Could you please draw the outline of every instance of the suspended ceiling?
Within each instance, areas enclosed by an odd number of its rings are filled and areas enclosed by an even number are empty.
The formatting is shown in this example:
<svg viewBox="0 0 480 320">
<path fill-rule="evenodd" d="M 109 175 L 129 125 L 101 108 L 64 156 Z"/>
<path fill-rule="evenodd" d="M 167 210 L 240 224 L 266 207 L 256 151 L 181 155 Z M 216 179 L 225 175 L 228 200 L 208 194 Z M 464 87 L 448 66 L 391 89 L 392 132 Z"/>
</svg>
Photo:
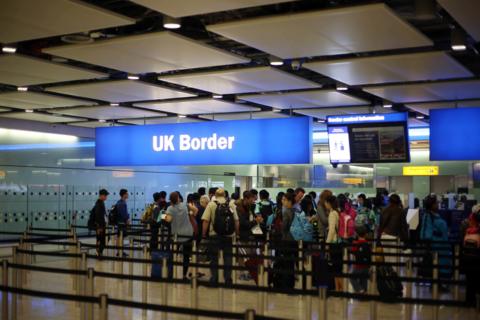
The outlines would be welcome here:
<svg viewBox="0 0 480 320">
<path fill-rule="evenodd" d="M 439 0 L 435 11 L 424 16 L 416 15 L 413 1 L 399 0 L 373 3 L 368 0 L 351 1 L 207 0 L 133 0 L 98 1 L 94 0 L 3 0 L 0 15 L 0 45 L 17 47 L 17 53 L 0 53 L 0 117 L 12 117 L 90 127 L 116 125 L 136 125 L 158 123 L 175 123 L 308 115 L 317 120 L 332 112 L 339 113 L 408 111 L 414 124 L 416 114 L 424 114 L 427 125 L 429 109 L 446 106 L 459 107 L 480 105 L 480 64 L 479 53 L 480 25 L 475 14 L 479 5 L 477 0 Z M 450 34 L 453 26 L 465 33 L 468 49 L 463 52 L 451 51 Z M 183 17 L 181 29 L 172 31 L 162 27 L 163 15 Z M 269 66 L 271 55 L 284 59 L 284 66 Z M 67 39 L 87 38 L 87 43 L 66 43 Z M 137 75 L 140 80 L 126 80 L 131 73 Z M 348 86 L 345 91 L 335 91 L 342 83 Z M 16 91 L 19 86 L 28 86 L 28 92 Z M 394 104 L 392 109 L 381 108 L 385 104 Z"/>
</svg>

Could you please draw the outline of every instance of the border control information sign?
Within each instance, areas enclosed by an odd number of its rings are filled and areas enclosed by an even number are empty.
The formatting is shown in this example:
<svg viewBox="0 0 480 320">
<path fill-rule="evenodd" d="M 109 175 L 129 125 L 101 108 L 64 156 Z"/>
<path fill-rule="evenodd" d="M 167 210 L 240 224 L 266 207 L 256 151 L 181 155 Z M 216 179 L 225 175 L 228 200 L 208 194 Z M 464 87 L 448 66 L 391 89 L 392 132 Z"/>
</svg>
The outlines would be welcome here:
<svg viewBox="0 0 480 320">
<path fill-rule="evenodd" d="M 307 117 L 294 117 L 285 119 L 268 119 L 193 123 L 96 128 L 95 155 L 96 166 L 148 166 L 171 165 L 223 165 L 246 164 L 306 164 L 311 162 L 312 154 L 312 136 L 311 119 Z"/>
</svg>

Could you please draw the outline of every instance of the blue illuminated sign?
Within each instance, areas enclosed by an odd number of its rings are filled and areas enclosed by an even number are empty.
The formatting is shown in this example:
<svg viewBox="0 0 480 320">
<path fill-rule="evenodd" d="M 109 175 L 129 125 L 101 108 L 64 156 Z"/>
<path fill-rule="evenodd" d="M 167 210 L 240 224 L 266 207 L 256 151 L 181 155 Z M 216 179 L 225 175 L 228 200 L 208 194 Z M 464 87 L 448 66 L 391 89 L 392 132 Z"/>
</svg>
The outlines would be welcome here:
<svg viewBox="0 0 480 320">
<path fill-rule="evenodd" d="M 480 108 L 457 108 L 453 109 L 436 109 L 430 110 L 430 160 L 434 161 L 463 160 L 480 160 L 480 132 L 479 128 Z"/>
<path fill-rule="evenodd" d="M 241 164 L 301 164 L 310 163 L 312 154 L 312 140 L 311 119 L 307 117 L 294 117 L 286 119 L 270 119 L 174 124 L 96 128 L 95 166 L 146 166 L 169 165 L 218 165 Z"/>
<path fill-rule="evenodd" d="M 327 121 L 328 125 L 356 124 L 374 123 L 393 122 L 404 122 L 408 120 L 408 113 L 388 113 L 386 114 L 367 114 L 351 115 L 329 116 L 327 117 Z"/>
</svg>

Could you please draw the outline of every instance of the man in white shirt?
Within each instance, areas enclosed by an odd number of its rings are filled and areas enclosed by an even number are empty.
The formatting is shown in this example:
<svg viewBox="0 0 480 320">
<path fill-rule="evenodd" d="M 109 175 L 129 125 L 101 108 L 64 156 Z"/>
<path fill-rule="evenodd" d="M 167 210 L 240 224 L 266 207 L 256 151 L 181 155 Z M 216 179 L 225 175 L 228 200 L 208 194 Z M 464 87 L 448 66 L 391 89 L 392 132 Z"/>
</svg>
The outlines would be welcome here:
<svg viewBox="0 0 480 320">
<path fill-rule="evenodd" d="M 202 216 L 203 225 L 202 230 L 202 239 L 207 239 L 207 231 L 209 236 L 208 249 L 210 257 L 211 275 L 210 282 L 214 284 L 218 283 L 218 255 L 219 249 L 223 251 L 224 263 L 224 274 L 225 284 L 232 284 L 231 272 L 232 260 L 232 240 L 235 234 L 239 235 L 239 219 L 237 213 L 231 210 L 225 198 L 225 191 L 221 188 L 216 190 L 214 201 L 209 202 Z"/>
</svg>

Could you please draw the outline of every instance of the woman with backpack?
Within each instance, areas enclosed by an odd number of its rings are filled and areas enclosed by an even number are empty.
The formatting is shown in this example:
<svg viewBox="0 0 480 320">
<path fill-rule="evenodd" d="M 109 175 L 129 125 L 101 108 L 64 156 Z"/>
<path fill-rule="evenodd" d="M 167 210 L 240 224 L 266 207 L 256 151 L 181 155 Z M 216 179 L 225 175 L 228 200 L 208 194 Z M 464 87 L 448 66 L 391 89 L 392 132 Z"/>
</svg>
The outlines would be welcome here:
<svg viewBox="0 0 480 320">
<path fill-rule="evenodd" d="M 343 243 L 351 243 L 355 237 L 355 224 L 356 212 L 353 208 L 347 196 L 340 194 L 337 199 L 340 211 L 339 218 L 339 223 L 338 234 L 341 239 Z"/>
<path fill-rule="evenodd" d="M 476 306 L 476 295 L 480 294 L 480 272 L 479 274 L 480 266 L 480 204 L 476 204 L 472 209 L 472 214 L 468 217 L 469 225 L 466 231 L 463 239 L 462 260 L 463 269 L 466 277 L 466 302 L 468 306 Z"/>
<path fill-rule="evenodd" d="M 339 242 L 340 239 L 338 235 L 339 222 L 338 203 L 337 198 L 333 195 L 328 197 L 325 201 L 325 207 L 328 213 L 328 230 L 326 242 L 330 258 L 330 262 L 332 265 L 332 270 L 334 274 L 338 274 L 342 273 L 343 259 L 342 245 Z M 338 292 L 343 290 L 343 279 L 339 277 L 335 277 L 335 288 Z"/>
<path fill-rule="evenodd" d="M 438 205 L 437 196 L 431 195 L 425 199 L 424 203 L 426 211 L 422 217 L 420 235 L 420 239 L 428 243 L 427 250 L 435 252 L 439 255 L 438 261 L 440 266 L 451 266 L 450 247 L 449 243 L 440 243 L 448 241 L 448 227 L 446 221 L 442 218 L 440 216 L 438 212 Z M 451 268 L 439 268 L 439 277 L 445 279 L 451 276 Z M 440 283 L 439 288 L 442 291 L 448 291 L 447 287 L 441 284 Z M 428 261 L 424 264 L 432 263 L 434 261 Z"/>
</svg>

